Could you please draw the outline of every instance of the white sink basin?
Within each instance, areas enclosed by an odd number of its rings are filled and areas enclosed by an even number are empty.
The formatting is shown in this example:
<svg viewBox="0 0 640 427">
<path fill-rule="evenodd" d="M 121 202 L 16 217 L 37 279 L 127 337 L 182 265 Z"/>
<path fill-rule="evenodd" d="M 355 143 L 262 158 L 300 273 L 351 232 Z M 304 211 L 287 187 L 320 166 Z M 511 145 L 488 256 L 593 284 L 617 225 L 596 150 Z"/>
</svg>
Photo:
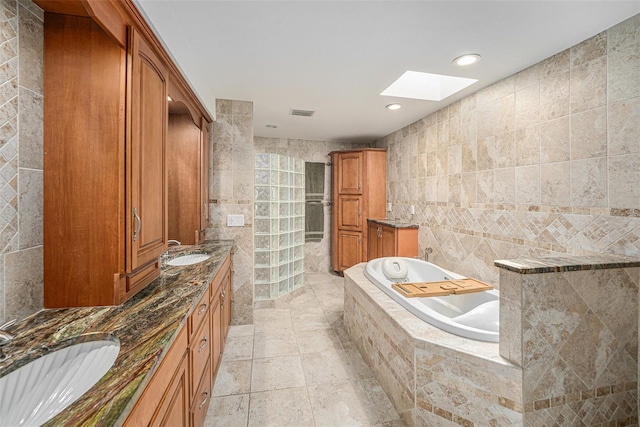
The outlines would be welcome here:
<svg viewBox="0 0 640 427">
<path fill-rule="evenodd" d="M 118 342 L 102 340 L 78 343 L 45 355 L 14 371 L 0 378 L 0 424 L 8 426 L 37 426 L 45 423 L 74 402 L 98 382 L 114 363 L 121 347 Z"/>
<path fill-rule="evenodd" d="M 194 264 L 202 262 L 210 258 L 212 256 L 208 254 L 189 254 L 174 258 L 167 262 L 168 265 L 175 266 L 185 266 Z"/>
</svg>

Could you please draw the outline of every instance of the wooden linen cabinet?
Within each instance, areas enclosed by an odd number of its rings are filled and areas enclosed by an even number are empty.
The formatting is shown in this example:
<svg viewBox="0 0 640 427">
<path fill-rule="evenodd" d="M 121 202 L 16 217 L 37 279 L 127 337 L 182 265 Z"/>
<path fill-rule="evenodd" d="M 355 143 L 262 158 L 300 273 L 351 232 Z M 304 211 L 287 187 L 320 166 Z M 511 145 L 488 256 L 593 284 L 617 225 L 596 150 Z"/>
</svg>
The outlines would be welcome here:
<svg viewBox="0 0 640 427">
<path fill-rule="evenodd" d="M 386 198 L 386 149 L 362 149 L 360 150 L 337 151 L 330 153 L 332 166 L 332 194 L 333 206 L 331 218 L 331 254 L 332 268 L 339 273 L 354 265 L 367 260 L 368 240 L 367 218 L 383 218 L 385 214 Z"/>
</svg>

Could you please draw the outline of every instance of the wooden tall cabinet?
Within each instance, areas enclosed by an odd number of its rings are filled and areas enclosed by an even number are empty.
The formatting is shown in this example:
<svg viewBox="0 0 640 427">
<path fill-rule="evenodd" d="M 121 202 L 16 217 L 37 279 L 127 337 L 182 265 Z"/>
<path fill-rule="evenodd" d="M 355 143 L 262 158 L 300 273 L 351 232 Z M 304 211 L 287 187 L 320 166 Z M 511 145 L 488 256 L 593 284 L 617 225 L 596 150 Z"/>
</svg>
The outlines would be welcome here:
<svg viewBox="0 0 640 427">
<path fill-rule="evenodd" d="M 128 50 L 113 42 L 90 18 L 58 14 L 46 14 L 45 29 L 44 176 L 44 307 L 92 306 L 120 304 L 160 274 L 159 257 L 166 247 L 166 190 L 165 159 L 167 108 L 166 91 L 168 77 L 164 65 L 134 31 L 130 32 Z"/>
<path fill-rule="evenodd" d="M 333 203 L 331 232 L 331 252 L 332 268 L 339 273 L 354 265 L 367 260 L 368 239 L 367 218 L 384 217 L 386 201 L 386 149 L 362 149 L 360 150 L 336 151 L 330 153 L 332 168 L 332 197 Z"/>
<path fill-rule="evenodd" d="M 167 168 L 168 88 L 172 81 L 188 96 L 197 111 L 197 122 L 212 120 L 130 0 L 33 0 L 45 11 L 44 60 L 44 304 L 46 308 L 81 306 L 119 305 L 160 275 L 159 257 L 167 249 L 168 229 Z M 197 194 L 202 193 L 198 183 Z"/>
</svg>

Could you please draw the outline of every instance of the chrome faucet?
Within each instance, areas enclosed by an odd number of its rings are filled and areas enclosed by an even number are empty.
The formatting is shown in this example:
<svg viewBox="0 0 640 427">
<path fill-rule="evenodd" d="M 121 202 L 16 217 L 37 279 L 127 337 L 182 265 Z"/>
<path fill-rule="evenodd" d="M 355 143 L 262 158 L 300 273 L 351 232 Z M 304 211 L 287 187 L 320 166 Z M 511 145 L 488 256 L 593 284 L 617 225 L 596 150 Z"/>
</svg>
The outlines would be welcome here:
<svg viewBox="0 0 640 427">
<path fill-rule="evenodd" d="M 168 239 L 168 246 L 175 245 L 181 245 L 181 242 L 177 240 L 170 239 L 169 241 Z"/>
<path fill-rule="evenodd" d="M 0 362 L 6 359 L 8 356 L 3 353 L 2 349 L 5 345 L 10 343 L 15 339 L 15 335 L 5 330 L 7 328 L 15 324 L 17 319 L 14 319 L 7 322 L 0 326 Z"/>
<path fill-rule="evenodd" d="M 429 254 L 430 254 L 434 251 L 433 250 L 431 247 L 427 247 L 424 251 L 424 260 L 428 262 Z"/>
</svg>

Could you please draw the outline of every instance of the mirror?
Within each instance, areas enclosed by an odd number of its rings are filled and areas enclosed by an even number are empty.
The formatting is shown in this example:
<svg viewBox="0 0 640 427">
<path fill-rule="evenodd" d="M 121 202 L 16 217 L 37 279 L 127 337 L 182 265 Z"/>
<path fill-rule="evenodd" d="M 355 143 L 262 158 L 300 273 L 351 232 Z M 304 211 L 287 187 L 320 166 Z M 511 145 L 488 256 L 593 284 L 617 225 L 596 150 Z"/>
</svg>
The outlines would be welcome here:
<svg viewBox="0 0 640 427">
<path fill-rule="evenodd" d="M 173 99 L 169 104 L 169 114 L 167 148 L 168 192 L 168 238 L 179 241 L 184 245 L 192 245 L 198 243 L 198 235 L 201 228 L 201 130 L 195 123 L 186 105 Z"/>
</svg>

